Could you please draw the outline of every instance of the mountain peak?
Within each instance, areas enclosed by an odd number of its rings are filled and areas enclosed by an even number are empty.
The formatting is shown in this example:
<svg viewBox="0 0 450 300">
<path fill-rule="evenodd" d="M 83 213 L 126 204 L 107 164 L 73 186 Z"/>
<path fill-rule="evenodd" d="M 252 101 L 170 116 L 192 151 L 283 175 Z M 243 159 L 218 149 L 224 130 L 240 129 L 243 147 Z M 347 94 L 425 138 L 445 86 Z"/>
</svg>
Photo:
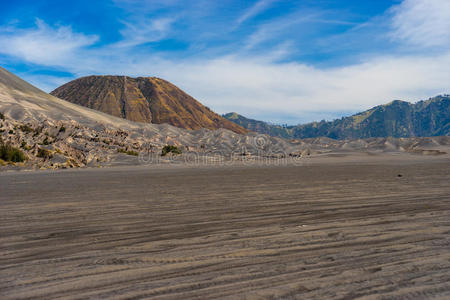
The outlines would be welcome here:
<svg viewBox="0 0 450 300">
<path fill-rule="evenodd" d="M 411 105 L 411 103 L 406 101 L 400 100 L 394 100 L 390 102 L 381 106 L 383 106 L 387 107 L 385 106 L 400 105 Z"/>
<path fill-rule="evenodd" d="M 235 119 L 239 119 L 237 118 L 242 117 L 236 112 L 231 112 L 223 115 L 226 119 L 230 120 Z"/>
<path fill-rule="evenodd" d="M 156 77 L 133 77 L 114 75 L 93 75 L 76 79 L 57 88 L 51 94 L 61 99 L 133 121 L 158 124 L 165 123 L 182 128 L 195 130 L 202 128 L 214 129 L 225 128 L 240 134 L 245 134 L 247 130 L 215 113 L 179 88 L 166 80 Z"/>
</svg>

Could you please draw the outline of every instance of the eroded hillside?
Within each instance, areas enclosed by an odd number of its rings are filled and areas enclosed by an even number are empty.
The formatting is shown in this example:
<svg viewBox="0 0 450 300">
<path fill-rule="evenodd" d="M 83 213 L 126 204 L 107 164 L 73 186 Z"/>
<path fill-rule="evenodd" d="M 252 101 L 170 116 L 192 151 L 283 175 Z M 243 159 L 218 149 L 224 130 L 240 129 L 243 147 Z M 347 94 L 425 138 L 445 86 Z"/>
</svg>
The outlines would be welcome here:
<svg viewBox="0 0 450 300">
<path fill-rule="evenodd" d="M 59 98 L 118 117 L 124 118 L 132 121 L 159 124 L 166 123 L 181 128 L 193 130 L 202 128 L 213 129 L 225 128 L 240 134 L 245 134 L 247 130 L 217 114 L 171 83 L 162 79 L 153 77 L 143 77 L 133 78 L 125 76 L 89 76 L 74 80 L 54 90 L 51 94 Z"/>
</svg>

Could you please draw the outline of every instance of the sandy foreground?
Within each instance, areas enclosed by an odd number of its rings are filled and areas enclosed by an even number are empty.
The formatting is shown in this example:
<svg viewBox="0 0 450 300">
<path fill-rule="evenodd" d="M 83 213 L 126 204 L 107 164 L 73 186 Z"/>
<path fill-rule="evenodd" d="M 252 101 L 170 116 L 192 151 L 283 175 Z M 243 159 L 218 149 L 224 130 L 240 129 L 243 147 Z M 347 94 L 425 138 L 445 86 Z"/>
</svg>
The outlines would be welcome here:
<svg viewBox="0 0 450 300">
<path fill-rule="evenodd" d="M 241 299 L 347 299 L 450 298 L 450 160 L 446 157 L 407 156 L 349 159 L 333 157 L 292 166 L 257 165 L 247 166 L 154 166 L 75 170 L 0 173 L 0 299 L 147 299 L 211 299 L 218 298 Z"/>
</svg>

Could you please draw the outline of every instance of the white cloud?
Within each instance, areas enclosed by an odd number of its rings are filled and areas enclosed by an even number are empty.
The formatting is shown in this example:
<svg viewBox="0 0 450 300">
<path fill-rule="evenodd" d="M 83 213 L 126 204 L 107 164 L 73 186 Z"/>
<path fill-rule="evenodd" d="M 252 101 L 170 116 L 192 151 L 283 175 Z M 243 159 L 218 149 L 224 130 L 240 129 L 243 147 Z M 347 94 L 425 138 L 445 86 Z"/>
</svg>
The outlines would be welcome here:
<svg viewBox="0 0 450 300">
<path fill-rule="evenodd" d="M 401 4 L 392 8 L 393 17 L 392 22 L 393 31 L 391 37 L 415 46 L 424 47 L 443 46 L 450 49 L 450 0 L 404 0 Z"/>
<path fill-rule="evenodd" d="M 237 26 L 239 26 L 246 21 L 254 17 L 262 12 L 267 9 L 270 5 L 276 1 L 277 0 L 260 0 L 257 2 L 251 7 L 241 15 L 237 21 Z"/>
<path fill-rule="evenodd" d="M 48 75 L 36 74 L 23 74 L 19 73 L 15 75 L 17 75 L 21 77 L 22 78 L 26 78 L 26 81 L 44 91 L 50 92 L 51 91 L 56 87 L 64 84 L 71 80 L 73 78 Z"/>
<path fill-rule="evenodd" d="M 304 23 L 313 22 L 321 14 L 317 12 L 301 12 L 293 14 L 288 17 L 278 19 L 270 22 L 264 23 L 258 27 L 258 29 L 249 36 L 245 44 L 244 49 L 249 50 L 256 46 L 268 41 L 279 38 L 284 31 L 291 30 L 296 25 Z"/>
<path fill-rule="evenodd" d="M 64 64 L 65 61 L 71 60 L 71 57 L 79 50 L 96 42 L 99 37 L 92 35 L 86 35 L 78 33 L 74 33 L 70 26 L 61 26 L 53 28 L 37 18 L 36 24 L 36 28 L 28 29 L 19 29 L 12 31 L 10 30 L 0 33 L 0 53 L 21 58 L 26 61 L 37 64 L 49 65 L 56 64 Z"/>
<path fill-rule="evenodd" d="M 273 45 L 277 41 L 281 41 L 283 44 L 288 38 L 291 42 L 295 41 L 298 45 L 303 42 L 314 43 L 314 40 L 311 40 L 312 33 L 319 34 L 323 28 L 339 25 L 342 26 L 353 26 L 358 24 L 356 23 L 338 19 L 342 16 L 335 15 L 337 14 L 331 11 L 315 9 L 301 9 L 287 15 L 284 15 L 270 21 L 261 23 L 252 34 L 250 34 L 244 43 L 244 50 L 251 50 L 269 42 Z"/>
<path fill-rule="evenodd" d="M 143 19 L 139 20 L 135 20 L 132 22 L 124 22 L 126 28 L 120 31 L 124 39 L 114 45 L 121 47 L 130 47 L 146 43 L 158 41 L 166 37 L 169 32 L 171 28 L 171 24 L 176 20 L 172 17 L 168 18 Z"/>
<path fill-rule="evenodd" d="M 450 53 L 430 58 L 417 56 L 405 57 L 384 57 L 371 60 L 364 63 L 351 66 L 328 69 L 320 69 L 297 63 L 281 64 L 232 58 L 225 58 L 192 64 L 176 65 L 165 65 L 163 75 L 179 85 L 194 96 L 220 112 L 238 111 L 249 116 L 258 117 L 270 113 L 274 116 L 283 115 L 298 116 L 298 122 L 311 121 L 320 113 L 324 116 L 333 117 L 338 111 L 356 111 L 366 109 L 396 99 L 415 101 L 450 91 L 450 69 L 445 67 L 450 64 Z"/>
</svg>

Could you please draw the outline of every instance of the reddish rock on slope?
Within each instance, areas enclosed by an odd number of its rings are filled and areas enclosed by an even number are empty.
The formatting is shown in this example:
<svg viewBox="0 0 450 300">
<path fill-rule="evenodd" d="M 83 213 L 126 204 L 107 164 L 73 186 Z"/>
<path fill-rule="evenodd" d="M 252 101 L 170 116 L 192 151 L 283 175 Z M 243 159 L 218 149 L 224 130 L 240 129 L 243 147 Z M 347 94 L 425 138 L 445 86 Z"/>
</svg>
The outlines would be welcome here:
<svg viewBox="0 0 450 300">
<path fill-rule="evenodd" d="M 240 134 L 245 134 L 247 130 L 215 113 L 174 85 L 162 79 L 153 77 L 142 77 L 134 78 L 123 76 L 88 76 L 71 81 L 54 90 L 51 94 L 59 98 L 113 115 L 134 121 L 159 124 L 168 123 L 174 126 L 187 129 L 198 129 L 203 128 L 214 129 L 225 128 Z"/>
</svg>

